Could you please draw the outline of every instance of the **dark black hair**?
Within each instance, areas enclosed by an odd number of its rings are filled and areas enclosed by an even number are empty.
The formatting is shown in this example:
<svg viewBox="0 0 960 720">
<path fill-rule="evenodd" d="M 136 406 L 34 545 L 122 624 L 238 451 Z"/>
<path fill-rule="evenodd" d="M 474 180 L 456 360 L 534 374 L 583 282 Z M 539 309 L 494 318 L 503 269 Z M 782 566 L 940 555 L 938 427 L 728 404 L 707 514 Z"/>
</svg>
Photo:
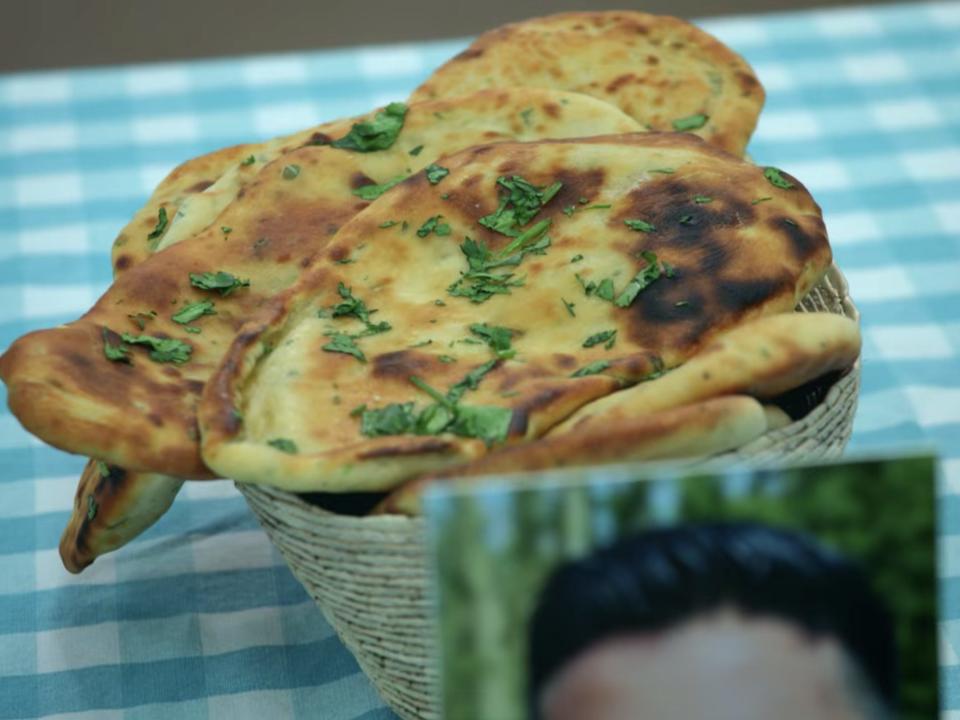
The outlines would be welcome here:
<svg viewBox="0 0 960 720">
<path fill-rule="evenodd" d="M 666 630 L 698 616 L 726 607 L 734 608 L 748 616 L 769 616 L 788 621 L 816 637 L 832 637 L 842 646 L 867 683 L 867 691 L 891 712 L 897 704 L 898 675 L 895 633 L 891 616 L 858 565 L 801 534 L 754 523 L 739 522 L 683 525 L 644 531 L 588 556 L 559 566 L 546 582 L 530 624 L 529 689 L 531 717 L 538 717 L 537 704 L 541 691 L 560 669 L 593 644 L 616 635 L 653 633 Z"/>
</svg>

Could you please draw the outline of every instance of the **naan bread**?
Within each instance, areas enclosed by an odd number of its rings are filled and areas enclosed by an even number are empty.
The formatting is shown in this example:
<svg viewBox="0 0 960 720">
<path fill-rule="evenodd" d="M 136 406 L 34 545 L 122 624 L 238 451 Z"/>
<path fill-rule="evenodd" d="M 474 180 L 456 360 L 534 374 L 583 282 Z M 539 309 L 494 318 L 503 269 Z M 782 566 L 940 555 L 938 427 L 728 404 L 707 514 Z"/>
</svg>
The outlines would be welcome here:
<svg viewBox="0 0 960 720">
<path fill-rule="evenodd" d="M 487 372 L 462 401 L 508 417 L 507 442 L 534 439 L 591 400 L 685 361 L 716 333 L 757 315 L 790 311 L 826 270 L 832 257 L 818 206 L 793 178 L 774 188 L 762 169 L 717 150 L 690 134 L 638 134 L 527 144 L 507 143 L 472 148 L 444 161 L 451 174 L 435 186 L 420 174 L 398 186 L 345 226 L 325 252 L 328 259 L 351 258 L 351 265 L 322 264 L 239 335 L 206 389 L 201 409 L 204 458 L 217 473 L 246 482 L 261 482 L 295 490 L 358 491 L 387 489 L 410 477 L 475 458 L 487 451 L 483 440 L 449 434 L 365 436 L 360 432 L 404 426 L 432 400 L 409 380 L 415 375 L 443 394 L 479 369 Z M 554 197 L 508 237 L 479 223 L 518 211 L 498 185 L 518 175 Z M 470 325 L 506 328 L 515 356 L 484 367 L 495 356 Z M 372 335 L 355 315 L 336 313 L 337 304 L 349 295 L 377 310 L 367 321 L 388 322 L 393 329 Z M 501 293 L 479 298 L 492 273 L 515 272 Z M 440 214 L 447 232 L 414 234 L 413 230 Z M 518 258 L 518 247 L 540 249 L 507 266 L 503 257 Z M 477 243 L 485 245 L 491 256 L 482 263 Z M 352 343 L 367 362 L 348 353 Z M 549 248 L 540 233 L 548 222 Z M 638 289 L 652 272 L 660 277 Z M 476 262 L 469 275 L 466 254 Z M 435 418 L 418 418 L 435 428 Z"/>
<path fill-rule="evenodd" d="M 649 129 L 658 131 L 691 130 L 718 147 L 742 156 L 764 102 L 764 91 L 749 65 L 737 54 L 699 28 L 679 19 L 626 11 L 564 13 L 506 25 L 483 34 L 464 51 L 441 67 L 410 98 L 414 100 L 447 97 L 500 86 L 546 87 L 585 93 L 616 105 Z"/>
<path fill-rule="evenodd" d="M 376 513 L 419 514 L 422 495 L 428 487 L 440 481 L 461 483 L 463 478 L 473 478 L 584 465 L 694 457 L 707 457 L 742 446 L 766 432 L 768 427 L 763 407 L 753 398 L 737 395 L 713 399 L 635 417 L 604 427 L 594 425 L 586 432 L 561 436 L 548 435 L 529 443 L 507 447 L 490 453 L 468 464 L 450 468 L 439 473 L 404 484 L 389 495 L 376 509 Z"/>
<path fill-rule="evenodd" d="M 85 468 L 76 492 L 73 511 L 61 538 L 59 548 L 61 559 L 66 569 L 74 573 L 79 573 L 101 555 L 124 545 L 149 527 L 167 511 L 183 483 L 181 479 L 150 473 L 139 473 L 133 476 L 128 471 L 96 461 L 90 461 Z"/>
<path fill-rule="evenodd" d="M 589 429 L 603 430 L 637 416 L 730 394 L 741 393 L 762 399 L 770 399 L 829 372 L 850 367 L 859 355 L 861 342 L 856 321 L 831 313 L 785 313 L 760 318 L 731 329 L 682 366 L 663 376 L 601 399 L 584 407 L 552 431 L 550 436 L 571 438 Z M 783 424 L 782 415 L 770 410 L 770 423 Z"/>
<path fill-rule="evenodd" d="M 212 226 L 188 240 L 177 243 L 121 274 L 105 295 L 82 319 L 55 329 L 32 333 L 16 341 L 0 360 L 0 375 L 8 385 L 10 407 L 27 429 L 58 448 L 95 457 L 129 470 L 158 472 L 188 478 L 210 477 L 199 455 L 195 408 L 201 389 L 244 322 L 312 265 L 341 225 L 369 203 L 354 195 L 356 189 L 415 173 L 429 184 L 421 169 L 444 154 L 485 141 L 516 138 L 569 137 L 598 131 L 621 132 L 637 129 L 636 123 L 610 105 L 582 95 L 526 90 L 485 92 L 455 101 L 434 101 L 410 106 L 398 138 L 389 149 L 363 153 L 326 145 L 301 147 L 266 165 Z M 145 349 L 129 348 L 131 364 L 106 358 L 107 346 L 120 347 L 120 332 L 176 339 L 183 357 L 189 347 L 189 358 L 180 364 L 150 360 Z M 190 274 L 223 271 L 251 283 L 228 294 L 192 287 Z M 171 315 L 201 301 L 213 301 L 215 313 L 189 323 L 202 331 L 191 335 Z M 354 121 L 343 120 L 333 137 L 344 137 Z M 528 124 L 520 112 L 534 106 L 538 116 Z M 327 255 L 326 261 L 351 262 L 349 255 Z"/>
</svg>

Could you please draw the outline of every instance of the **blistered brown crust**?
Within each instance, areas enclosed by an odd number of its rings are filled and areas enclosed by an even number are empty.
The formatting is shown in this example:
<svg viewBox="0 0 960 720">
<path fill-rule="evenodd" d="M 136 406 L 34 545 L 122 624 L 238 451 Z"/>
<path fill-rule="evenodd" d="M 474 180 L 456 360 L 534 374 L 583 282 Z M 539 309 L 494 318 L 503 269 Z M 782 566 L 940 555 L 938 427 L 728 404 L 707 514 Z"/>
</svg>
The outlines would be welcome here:
<svg viewBox="0 0 960 720">
<path fill-rule="evenodd" d="M 764 91 L 750 65 L 740 56 L 701 29 L 676 18 L 629 11 L 566 13 L 512 23 L 484 33 L 460 54 L 446 63 L 410 96 L 414 100 L 454 96 L 493 86 L 548 87 L 584 93 L 611 102 L 652 130 L 673 130 L 672 121 L 701 113 L 710 116 L 705 127 L 692 131 L 717 146 L 742 156 L 764 102 Z"/>
<path fill-rule="evenodd" d="M 200 416 L 206 461 L 222 475 L 291 488 L 353 490 L 389 487 L 416 472 L 415 464 L 373 469 L 363 464 L 365 448 L 383 446 L 384 438 L 364 439 L 350 410 L 418 399 L 408 379 L 415 374 L 438 388 L 448 387 L 490 358 L 488 348 L 457 344 L 472 321 L 511 327 L 518 358 L 497 363 L 470 398 L 470 403 L 498 405 L 514 411 L 507 443 L 534 439 L 589 401 L 686 360 L 718 332 L 759 315 L 789 311 L 825 271 L 832 258 L 818 207 L 799 183 L 790 191 L 772 187 L 760 169 L 686 134 L 635 134 L 529 144 L 505 143 L 475 147 L 443 160 L 451 174 L 435 187 L 420 174 L 399 185 L 344 227 L 327 251 L 328 257 L 349 257 L 355 261 L 345 266 L 322 264 L 290 292 L 300 298 L 259 327 L 247 327 L 205 395 Z M 540 217 L 552 219 L 550 250 L 523 261 L 524 288 L 479 304 L 448 295 L 447 288 L 464 267 L 459 246 L 464 236 L 485 242 L 494 254 L 511 240 L 477 225 L 477 219 L 497 209 L 496 177 L 518 173 L 535 185 L 564 184 Z M 345 354 L 322 352 L 331 328 L 317 320 L 317 311 L 336 301 L 335 287 L 341 282 L 378 309 L 394 330 L 362 339 L 366 365 Z M 618 292 L 646 262 L 641 253 L 651 251 L 674 267 L 675 276 L 654 282 L 626 309 L 585 295 L 574 274 L 589 282 L 614 274 Z M 423 219 L 440 212 L 451 227 L 450 235 L 417 237 L 412 232 Z M 583 346 L 586 336 L 611 327 L 619 332 L 615 350 Z M 390 452 L 408 459 L 423 439 L 405 435 L 392 440 Z M 300 452 L 288 455 L 265 446 L 272 437 L 295 437 Z M 611 362 L 601 375 L 572 379 L 572 371 L 601 359 Z M 656 225 L 655 232 L 637 232 L 623 222 L 639 218 Z M 408 232 L 382 223 L 403 218 L 412 220 Z M 560 299 L 576 301 L 576 315 L 569 318 Z M 351 466 L 349 478 L 333 461 L 334 455 Z M 258 350 L 258 339 L 277 349 L 266 356 Z M 440 354 L 454 347 L 458 360 L 444 362 Z M 582 208 L 568 215 L 559 211 L 572 205 Z M 234 419 L 234 408 L 247 418 L 242 424 Z M 752 199 L 769 196 L 774 199 L 754 205 Z M 582 263 L 571 264 L 573 255 L 584 255 Z M 438 344 L 418 346 L 427 337 Z"/>
<path fill-rule="evenodd" d="M 77 574 L 90 565 L 96 558 L 125 544 L 148 528 L 165 513 L 173 501 L 184 480 L 149 474 L 139 474 L 90 460 L 84 469 L 76 492 L 73 511 L 60 540 L 59 551 L 65 569 Z"/>
<path fill-rule="evenodd" d="M 603 427 L 594 425 L 584 432 L 561 436 L 548 436 L 526 444 L 503 448 L 464 465 L 455 466 L 404 484 L 392 493 L 374 510 L 375 514 L 419 514 L 422 495 L 428 487 L 440 482 L 455 482 L 458 486 L 472 478 L 593 464 L 688 457 L 706 457 L 743 445 L 764 433 L 767 428 L 764 410 L 754 399 L 744 396 L 729 396 L 666 410 L 649 415 L 632 417 Z"/>
<path fill-rule="evenodd" d="M 687 363 L 664 376 L 608 396 L 584 407 L 555 428 L 550 434 L 566 437 L 594 428 L 600 430 L 636 416 L 671 407 L 735 393 L 744 393 L 760 399 L 771 399 L 828 373 L 850 367 L 859 356 L 861 341 L 858 326 L 853 320 L 829 313 L 785 313 L 756 319 L 732 329 L 712 342 Z"/>
<path fill-rule="evenodd" d="M 274 296 L 292 285 L 317 259 L 338 228 L 369 203 L 353 195 L 359 176 L 381 183 L 492 133 L 498 137 L 561 135 L 586 131 L 590 127 L 635 129 L 635 123 L 614 108 L 593 99 L 544 91 L 491 91 L 454 102 L 438 101 L 410 107 L 402 135 L 390 152 L 356 153 L 311 144 L 288 152 L 262 168 L 213 226 L 185 241 L 170 246 L 121 274 L 105 295 L 79 320 L 64 327 L 32 333 L 17 340 L 0 360 L 0 375 L 8 385 L 10 407 L 30 431 L 59 448 L 99 458 L 129 470 L 161 473 L 188 478 L 212 477 L 199 455 L 196 410 L 200 390 L 245 321 L 254 316 Z M 181 366 L 154 363 L 143 348 L 131 349 L 132 365 L 108 360 L 104 354 L 103 329 L 115 345 L 121 332 L 176 338 L 194 348 L 190 360 Z M 250 286 L 225 297 L 191 287 L 188 274 L 222 270 L 252 281 Z M 218 313 L 193 322 L 203 334 L 189 334 L 170 318 L 184 303 L 212 299 Z M 525 124 L 519 114 L 521 107 L 556 104 L 565 101 L 559 119 Z M 347 133 L 355 118 L 326 125 L 336 138 Z M 151 311 L 158 313 L 141 328 L 128 316 Z M 301 168 L 294 181 L 285 179 L 282 170 L 288 164 Z M 408 152 L 420 144 L 426 149 L 414 158 Z M 329 260 L 346 259 L 333 253 Z"/>
</svg>

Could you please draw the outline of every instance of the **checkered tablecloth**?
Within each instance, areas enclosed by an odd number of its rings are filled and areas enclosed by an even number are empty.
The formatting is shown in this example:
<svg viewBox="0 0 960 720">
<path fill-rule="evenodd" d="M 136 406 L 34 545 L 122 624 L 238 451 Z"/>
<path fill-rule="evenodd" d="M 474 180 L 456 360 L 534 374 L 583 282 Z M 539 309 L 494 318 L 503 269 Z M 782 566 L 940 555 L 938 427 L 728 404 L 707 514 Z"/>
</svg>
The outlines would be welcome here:
<svg viewBox="0 0 960 720">
<path fill-rule="evenodd" d="M 918 4 L 707 21 L 702 24 L 748 58 L 767 87 L 769 102 L 749 151 L 760 162 L 783 167 L 803 180 L 822 204 L 837 257 L 864 317 L 863 389 L 852 448 L 934 445 L 944 457 L 940 499 L 943 717 L 960 720 L 960 259 L 960 3 Z M 137 541 L 74 578 L 62 570 L 56 548 L 83 461 L 46 447 L 26 434 L 4 407 L 0 412 L 0 718 L 45 717 L 99 720 L 142 718 L 329 718 L 334 720 L 391 718 L 355 663 L 273 550 L 233 487 L 228 482 L 189 483 L 168 515 Z M 28 331 L 70 320 L 86 309 L 110 282 L 109 248 L 113 237 L 169 168 L 188 157 L 231 143 L 269 137 L 404 97 L 430 70 L 465 45 L 465 40 L 197 62 L 0 76 L 0 349 Z"/>
</svg>

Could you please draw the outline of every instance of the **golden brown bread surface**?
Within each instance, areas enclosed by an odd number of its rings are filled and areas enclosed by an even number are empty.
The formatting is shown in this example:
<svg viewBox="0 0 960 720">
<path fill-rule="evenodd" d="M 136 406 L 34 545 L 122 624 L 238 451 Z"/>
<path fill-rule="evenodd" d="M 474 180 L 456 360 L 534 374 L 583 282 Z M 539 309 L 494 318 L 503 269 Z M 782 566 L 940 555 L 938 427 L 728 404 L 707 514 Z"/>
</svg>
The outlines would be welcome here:
<svg viewBox="0 0 960 720">
<path fill-rule="evenodd" d="M 507 329 L 515 356 L 498 359 L 463 400 L 472 405 L 509 411 L 508 443 L 535 438 L 591 400 L 685 361 L 716 333 L 757 315 L 790 311 L 829 266 L 831 254 L 818 207 L 798 182 L 787 189 L 773 187 L 758 167 L 732 157 L 687 134 L 638 134 L 524 144 L 508 143 L 473 148 L 444 161 L 451 174 L 435 186 L 419 175 L 398 186 L 345 226 L 326 251 L 328 259 L 350 257 L 351 265 L 322 264 L 239 335 L 205 391 L 201 409 L 204 458 L 218 473 L 247 482 L 262 482 L 297 490 L 383 490 L 413 476 L 484 454 L 483 441 L 450 433 L 365 436 L 360 430 L 378 414 L 411 402 L 418 413 L 431 399 L 409 379 L 415 375 L 442 393 L 493 359 L 490 348 L 476 338 L 473 323 Z M 512 212 L 500 179 L 519 175 L 540 189 L 560 184 L 556 193 L 524 227 L 527 244 L 544 240 L 533 230 L 549 222 L 549 244 L 509 265 L 499 264 L 522 244 L 479 223 L 501 209 Z M 491 274 L 510 270 L 515 284 L 476 303 L 463 294 L 473 277 L 465 253 L 476 256 L 465 237 L 488 248 Z M 330 315 L 343 296 L 339 286 L 378 312 L 371 318 L 391 324 L 391 330 L 370 335 L 357 317 Z M 351 335 L 365 362 L 348 353 L 323 349 L 338 335 Z M 439 214 L 448 232 L 417 235 L 412 231 Z M 659 276 L 621 306 L 617 303 L 653 268 Z M 570 377 L 592 366 L 593 375 Z"/>
<path fill-rule="evenodd" d="M 767 431 L 768 426 L 763 408 L 755 399 L 735 394 L 647 414 L 641 414 L 607 426 L 593 425 L 585 432 L 560 436 L 548 435 L 532 442 L 499 449 L 465 465 L 451 467 L 438 473 L 403 484 L 388 496 L 375 511 L 381 513 L 419 514 L 423 492 L 438 481 L 462 484 L 462 479 L 584 465 L 634 461 L 652 461 L 673 458 L 710 456 L 744 445 Z"/>
<path fill-rule="evenodd" d="M 60 540 L 59 551 L 64 567 L 71 572 L 78 573 L 91 564 L 98 556 L 116 549 L 141 533 L 167 511 L 184 481 L 176 478 L 148 473 L 133 474 L 120 468 L 91 460 L 84 469 L 75 495 L 73 511 Z"/>
<path fill-rule="evenodd" d="M 329 146 L 305 146 L 266 164 L 214 224 L 196 236 L 173 245 L 119 275 L 113 286 L 82 319 L 58 328 L 32 333 L 17 340 L 0 360 L 0 375 L 8 385 L 10 409 L 30 431 L 57 447 L 95 457 L 129 470 L 158 472 L 188 478 L 210 477 L 199 455 L 195 408 L 202 386 L 245 321 L 313 264 L 339 227 L 369 203 L 354 195 L 355 189 L 421 170 L 433 160 L 470 144 L 506 138 L 570 137 L 597 129 L 619 132 L 636 129 L 636 123 L 611 106 L 585 96 L 547 91 L 489 91 L 455 101 L 433 101 L 411 106 L 396 142 L 389 149 L 361 154 Z M 189 359 L 182 364 L 153 362 L 144 349 L 130 348 L 131 364 L 106 358 L 105 343 L 119 346 L 121 332 L 172 338 L 189 347 Z M 225 271 L 251 283 L 225 296 L 191 286 L 190 273 Z M 171 317 L 191 303 L 212 301 L 214 313 L 190 323 L 202 332 L 193 335 Z M 354 120 L 344 120 L 331 128 L 333 138 L 341 138 L 351 127 Z M 527 123 L 520 112 L 532 106 L 541 109 L 535 121 Z M 326 260 L 349 262 L 348 256 L 334 256 Z"/>
<path fill-rule="evenodd" d="M 861 341 L 857 323 L 845 317 L 828 313 L 785 313 L 756 319 L 732 329 L 711 343 L 687 363 L 662 377 L 610 395 L 580 409 L 551 432 L 553 436 L 573 435 L 591 428 L 601 429 L 640 415 L 734 393 L 744 393 L 760 399 L 769 399 L 832 371 L 850 367 L 859 355 Z M 771 424 L 778 416 L 782 425 L 782 414 L 769 410 Z"/>
<path fill-rule="evenodd" d="M 701 29 L 680 19 L 629 11 L 563 13 L 502 26 L 481 35 L 467 49 L 438 69 L 410 98 L 417 100 L 466 94 L 483 88 L 509 86 L 546 87 L 585 93 L 616 105 L 650 130 L 669 131 L 686 127 L 715 145 L 742 156 L 764 102 L 764 90 L 744 59 Z M 707 118 L 701 127 L 695 117 L 701 115 Z"/>
</svg>

